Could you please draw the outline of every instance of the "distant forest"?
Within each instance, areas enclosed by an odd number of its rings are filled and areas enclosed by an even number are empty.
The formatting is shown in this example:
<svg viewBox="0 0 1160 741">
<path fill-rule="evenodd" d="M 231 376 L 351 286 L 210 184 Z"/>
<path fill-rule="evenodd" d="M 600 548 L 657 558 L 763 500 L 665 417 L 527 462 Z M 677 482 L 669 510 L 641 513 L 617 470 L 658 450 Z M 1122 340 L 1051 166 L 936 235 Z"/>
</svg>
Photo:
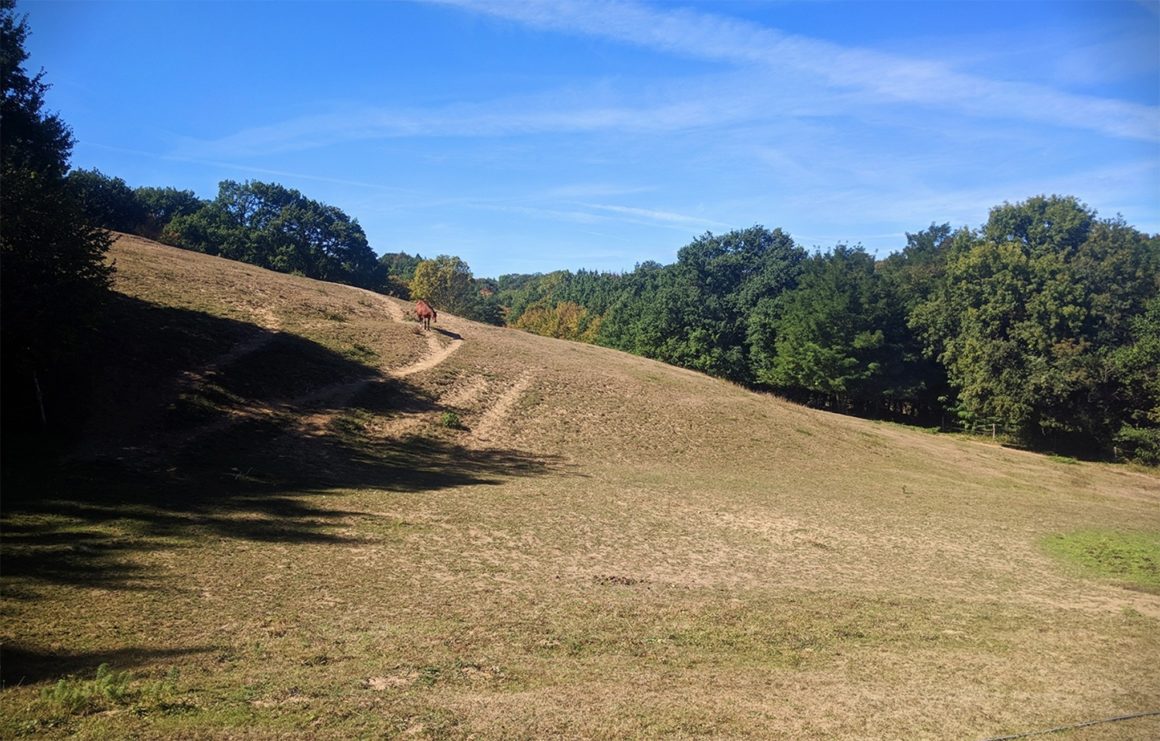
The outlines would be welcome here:
<svg viewBox="0 0 1160 741">
<path fill-rule="evenodd" d="M 277 184 L 224 182 L 212 202 L 175 189 L 129 188 L 122 180 L 79 169 L 68 175 L 95 225 L 141 234 L 170 244 L 306 276 L 347 283 L 402 297 L 424 297 L 453 313 L 534 333 L 621 349 L 838 412 L 997 434 L 1019 444 L 1088 457 L 1118 457 L 1160 464 L 1160 236 L 1143 234 L 1119 218 L 1101 218 L 1074 197 L 1044 196 L 994 207 L 979 230 L 936 224 L 908 236 L 904 249 L 878 261 L 860 246 L 841 245 L 811 254 L 781 230 L 755 226 L 719 235 L 704 233 L 679 250 L 675 264 L 642 263 L 629 273 L 570 271 L 476 279 L 462 259 L 443 255 L 429 260 L 397 252 L 376 257 L 355 219 Z"/>
</svg>

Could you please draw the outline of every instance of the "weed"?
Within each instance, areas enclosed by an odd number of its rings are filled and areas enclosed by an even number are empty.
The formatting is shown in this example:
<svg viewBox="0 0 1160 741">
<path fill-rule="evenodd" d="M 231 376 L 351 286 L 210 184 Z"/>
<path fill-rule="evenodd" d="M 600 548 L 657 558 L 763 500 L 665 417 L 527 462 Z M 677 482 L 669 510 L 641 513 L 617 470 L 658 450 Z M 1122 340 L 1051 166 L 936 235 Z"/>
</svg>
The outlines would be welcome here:
<svg viewBox="0 0 1160 741">
<path fill-rule="evenodd" d="M 118 672 L 110 668 L 108 664 L 102 663 L 97 669 L 94 679 L 88 680 L 71 677 L 61 679 L 54 685 L 42 691 L 41 699 L 51 708 L 60 714 L 73 715 L 97 712 L 127 701 L 131 695 L 129 687 L 132 675 L 128 672 Z"/>
<path fill-rule="evenodd" d="M 449 429 L 465 429 L 461 419 L 457 413 L 450 411 L 444 411 L 440 418 L 440 425 Z"/>
</svg>

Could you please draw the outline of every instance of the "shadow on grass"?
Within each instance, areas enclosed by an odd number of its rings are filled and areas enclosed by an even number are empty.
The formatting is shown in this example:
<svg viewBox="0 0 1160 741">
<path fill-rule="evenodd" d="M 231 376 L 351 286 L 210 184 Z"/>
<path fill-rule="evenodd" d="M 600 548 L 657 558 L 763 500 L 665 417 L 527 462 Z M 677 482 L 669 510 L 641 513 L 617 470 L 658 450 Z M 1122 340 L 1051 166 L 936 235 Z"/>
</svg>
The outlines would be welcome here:
<svg viewBox="0 0 1160 741">
<path fill-rule="evenodd" d="M 217 649 L 210 646 L 173 649 L 122 648 L 106 651 L 72 653 L 5 644 L 0 649 L 0 685 L 7 687 L 57 680 L 64 676 L 90 673 L 103 663 L 121 670 L 125 670 L 163 660 L 210 652 Z"/>
<path fill-rule="evenodd" d="M 352 542 L 340 529 L 352 514 L 324 501 L 335 490 L 370 489 L 387 494 L 433 494 L 450 488 L 493 485 L 511 477 L 543 475 L 559 468 L 558 461 L 513 450 L 471 450 L 450 439 L 383 439 L 367 432 L 363 421 L 433 410 L 438 406 L 422 390 L 311 341 L 196 312 L 160 307 L 120 296 L 104 350 L 95 360 L 101 370 L 93 408 L 101 417 L 94 428 L 104 443 L 83 456 L 16 466 L 5 449 L 1 566 L 7 597 L 32 600 L 54 585 L 147 590 L 164 588 L 163 575 L 143 565 L 137 553 L 191 547 L 206 537 L 264 542 L 334 544 Z M 351 402 L 302 401 L 321 389 L 354 382 L 363 384 Z M 303 422 L 312 414 L 330 421 L 319 429 Z M 248 408 L 261 414 L 238 414 Z"/>
</svg>

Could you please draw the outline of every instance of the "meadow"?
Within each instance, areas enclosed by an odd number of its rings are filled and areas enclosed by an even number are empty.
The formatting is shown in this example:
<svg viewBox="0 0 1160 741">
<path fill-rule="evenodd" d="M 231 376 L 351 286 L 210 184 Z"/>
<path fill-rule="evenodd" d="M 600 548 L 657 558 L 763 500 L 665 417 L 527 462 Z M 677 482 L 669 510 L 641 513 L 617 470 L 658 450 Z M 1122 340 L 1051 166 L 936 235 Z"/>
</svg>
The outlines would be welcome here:
<svg viewBox="0 0 1160 741">
<path fill-rule="evenodd" d="M 361 290 L 282 274 L 124 236 L 113 247 L 116 291 L 92 381 L 99 402 L 84 436 L 59 466 L 6 471 L 3 507 L 0 733 L 3 738 L 465 738 L 987 738 L 1160 710 L 1160 477 L 1155 470 L 1045 456 L 970 438 L 826 413 L 621 352 L 471 322 L 441 312 L 430 333 L 418 330 L 404 302 Z M 1066 738 L 1160 738 L 1160 714 L 1072 729 Z"/>
</svg>

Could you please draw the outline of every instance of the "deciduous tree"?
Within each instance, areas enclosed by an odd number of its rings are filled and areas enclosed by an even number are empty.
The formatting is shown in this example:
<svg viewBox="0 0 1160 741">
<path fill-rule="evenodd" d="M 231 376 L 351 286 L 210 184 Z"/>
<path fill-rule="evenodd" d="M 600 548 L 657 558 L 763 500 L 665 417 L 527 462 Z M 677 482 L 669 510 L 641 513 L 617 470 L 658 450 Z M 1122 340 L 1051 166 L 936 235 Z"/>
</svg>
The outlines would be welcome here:
<svg viewBox="0 0 1160 741">
<path fill-rule="evenodd" d="M 1105 449 L 1129 412 L 1117 398 L 1121 386 L 1112 357 L 1132 331 L 1147 302 L 1156 294 L 1157 243 L 1117 220 L 1097 220 L 1096 214 L 1073 197 L 1039 197 L 995 208 L 980 234 L 956 238 L 942 285 L 911 317 L 958 391 L 960 410 L 968 419 L 1003 425 L 1025 442 L 1088 453 Z"/>
<path fill-rule="evenodd" d="M 438 309 L 461 315 L 468 315 L 476 302 L 478 295 L 469 265 L 458 257 L 441 255 L 433 259 L 424 260 L 416 267 L 414 276 L 410 284 L 412 298 L 423 299 L 431 303 Z"/>
<path fill-rule="evenodd" d="M 68 376 L 69 366 L 98 313 L 98 309 L 107 294 L 111 270 L 103 258 L 110 243 L 107 233 L 90 225 L 65 178 L 74 138 L 58 115 L 44 112 L 44 72 L 31 76 L 23 68 L 28 56 L 23 46 L 29 32 L 25 19 L 16 17 L 13 0 L 0 0 L 0 259 L 0 317 L 2 321 L 0 360 L 3 366 L 4 444 L 28 433 L 29 422 L 49 428 L 66 413 L 64 402 L 57 402 L 68 388 L 75 388 L 75 379 Z"/>
</svg>

